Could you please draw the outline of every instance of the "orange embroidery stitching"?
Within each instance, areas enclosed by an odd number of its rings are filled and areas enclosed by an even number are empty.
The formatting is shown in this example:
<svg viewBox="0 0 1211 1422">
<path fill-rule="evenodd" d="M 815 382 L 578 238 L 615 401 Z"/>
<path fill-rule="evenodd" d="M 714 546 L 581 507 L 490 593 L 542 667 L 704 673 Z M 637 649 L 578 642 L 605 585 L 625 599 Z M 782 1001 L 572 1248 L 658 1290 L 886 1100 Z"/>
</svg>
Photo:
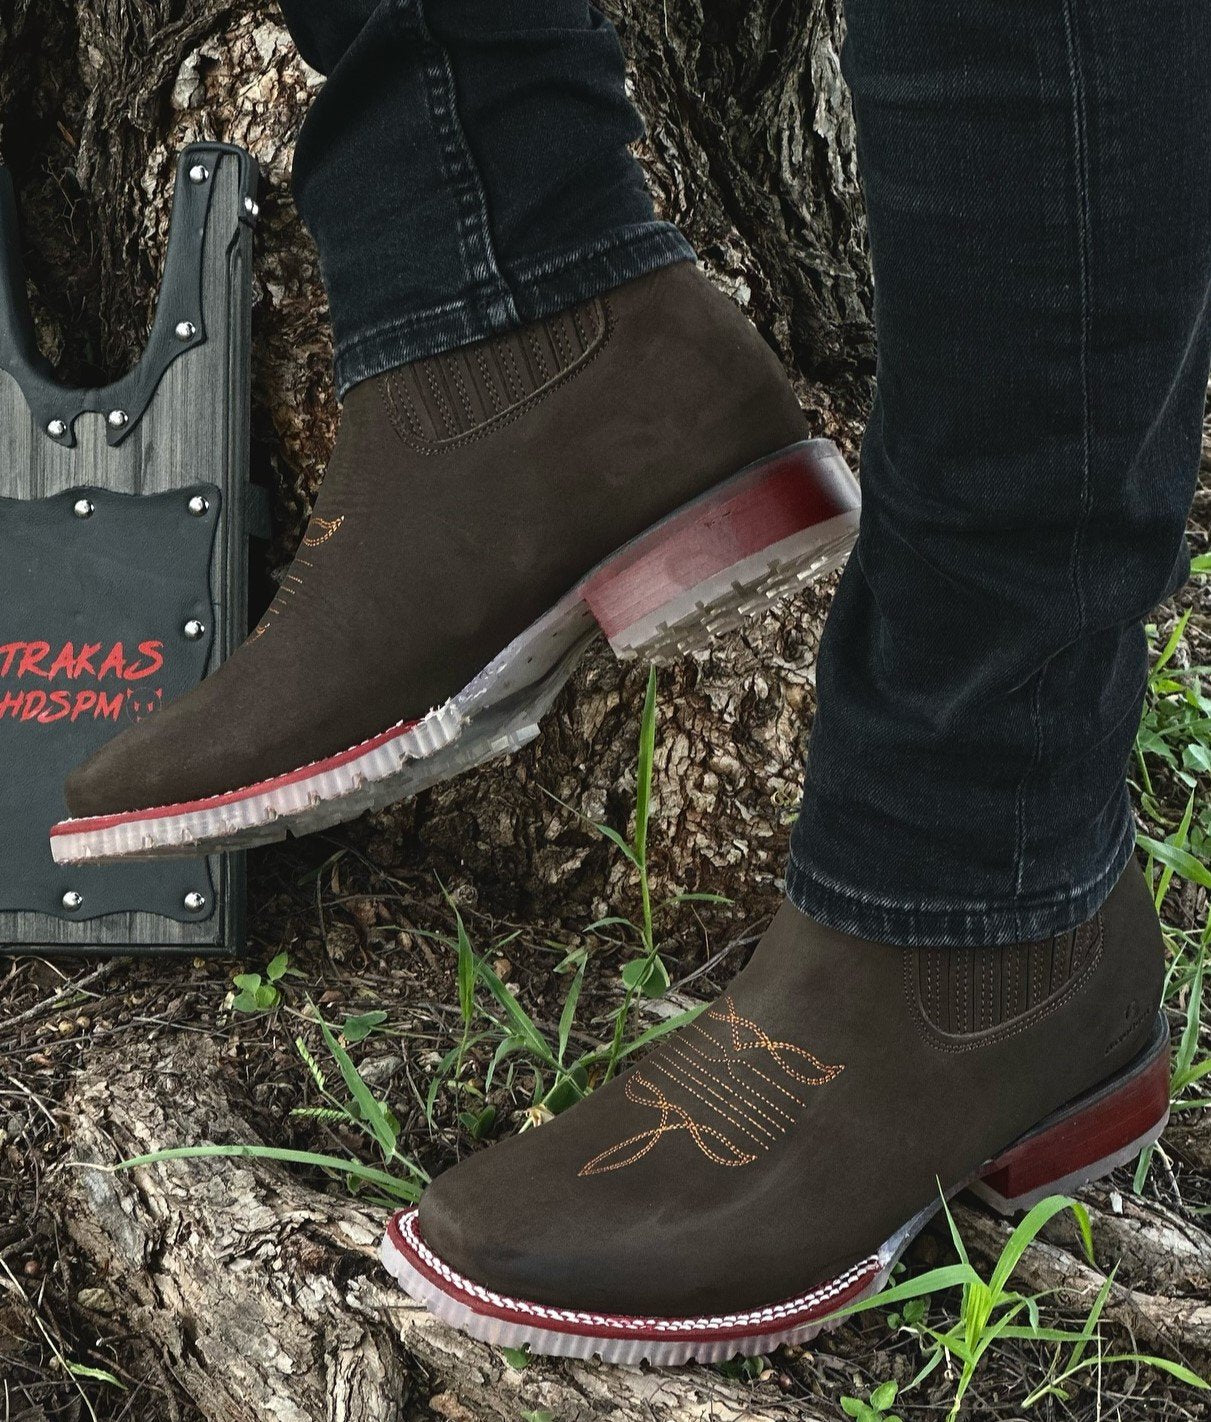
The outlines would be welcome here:
<svg viewBox="0 0 1211 1422">
<path fill-rule="evenodd" d="M 736 1167 L 750 1164 L 784 1135 L 798 1117 L 787 1103 L 802 1110 L 807 1102 L 777 1078 L 777 1073 L 803 1086 L 821 1086 L 835 1078 L 845 1067 L 823 1063 L 810 1052 L 789 1042 L 773 1039 L 754 1022 L 741 1016 L 729 996 L 627 1077 L 623 1092 L 628 1102 L 658 1112 L 658 1120 L 647 1129 L 639 1130 L 594 1156 L 578 1172 L 583 1177 L 621 1169 L 642 1160 L 669 1132 L 686 1131 L 705 1158 L 718 1165 Z M 723 1039 L 701 1025 L 702 1021 L 725 1028 Z"/>
<path fill-rule="evenodd" d="M 326 542 L 336 534 L 344 522 L 343 514 L 334 520 L 328 520 L 318 517 L 313 518 L 307 534 L 302 541 L 303 546 L 310 547 L 316 547 Z M 312 529 L 317 527 L 322 531 L 318 536 L 312 533 Z"/>
</svg>

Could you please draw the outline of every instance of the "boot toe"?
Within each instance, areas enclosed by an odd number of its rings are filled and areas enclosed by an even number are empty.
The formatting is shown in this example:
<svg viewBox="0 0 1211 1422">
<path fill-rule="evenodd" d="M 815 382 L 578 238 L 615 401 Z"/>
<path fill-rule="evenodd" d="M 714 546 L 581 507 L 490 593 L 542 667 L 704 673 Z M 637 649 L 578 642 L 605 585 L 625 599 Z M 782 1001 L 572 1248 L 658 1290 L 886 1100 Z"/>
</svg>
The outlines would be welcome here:
<svg viewBox="0 0 1211 1422">
<path fill-rule="evenodd" d="M 69 815 L 74 819 L 88 819 L 145 808 L 164 802 L 156 798 L 157 786 L 146 783 L 142 751 L 131 743 L 138 739 L 138 727 L 132 729 L 103 746 L 68 774 L 64 788 Z"/>
<path fill-rule="evenodd" d="M 425 1244 L 451 1269 L 478 1284 L 517 1298 L 535 1298 L 538 1293 L 547 1295 L 560 1271 L 559 1263 L 543 1234 L 540 1217 L 516 1176 L 498 1156 L 515 1154 L 508 1148 L 519 1143 L 516 1138 L 498 1144 L 491 1152 L 481 1152 L 442 1174 L 426 1189 L 419 1206 L 418 1227 Z"/>
</svg>

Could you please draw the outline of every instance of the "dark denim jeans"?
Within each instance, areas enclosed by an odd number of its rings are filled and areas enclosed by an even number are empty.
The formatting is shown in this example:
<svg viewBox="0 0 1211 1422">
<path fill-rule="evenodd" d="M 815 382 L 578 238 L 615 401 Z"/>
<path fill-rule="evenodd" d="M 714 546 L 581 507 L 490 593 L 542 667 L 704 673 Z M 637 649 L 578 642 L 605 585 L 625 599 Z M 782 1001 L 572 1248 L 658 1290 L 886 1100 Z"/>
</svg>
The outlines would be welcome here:
<svg viewBox="0 0 1211 1422">
<path fill-rule="evenodd" d="M 1187 576 L 1184 525 L 1196 478 L 1211 332 L 1211 4 L 1191 0 L 849 0 L 845 70 L 854 95 L 876 282 L 879 392 L 862 448 L 863 530 L 838 591 L 822 644 L 805 798 L 793 835 L 788 894 L 809 915 L 866 937 L 895 943 L 973 945 L 1029 939 L 1072 927 L 1098 909 L 1131 852 L 1134 831 L 1124 776 L 1147 670 L 1141 618 Z M 675 229 L 656 221 L 628 145 L 639 133 L 613 31 L 584 0 L 285 0 L 304 57 L 331 76 L 306 123 L 296 159 L 296 197 L 319 246 L 331 295 L 341 388 L 382 369 L 537 317 L 690 253 Z"/>
<path fill-rule="evenodd" d="M 295 155 L 293 181 L 296 202 L 318 248 L 330 302 L 339 390 L 399 365 L 541 318 L 671 262 L 695 256 L 675 226 L 656 220 L 641 170 L 627 147 L 642 134 L 642 124 L 625 94 L 623 57 L 613 27 L 584 0 L 282 0 L 285 17 L 304 59 L 329 77 L 307 116 Z"/>
</svg>

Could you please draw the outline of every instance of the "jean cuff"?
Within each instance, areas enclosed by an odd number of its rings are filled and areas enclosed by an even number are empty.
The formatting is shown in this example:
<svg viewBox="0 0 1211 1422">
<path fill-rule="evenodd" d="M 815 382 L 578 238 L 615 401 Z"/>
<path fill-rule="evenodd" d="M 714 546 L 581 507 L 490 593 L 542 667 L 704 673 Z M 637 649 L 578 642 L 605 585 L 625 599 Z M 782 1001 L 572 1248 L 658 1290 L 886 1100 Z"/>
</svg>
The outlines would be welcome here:
<svg viewBox="0 0 1211 1422">
<path fill-rule="evenodd" d="M 545 253 L 510 266 L 503 272 L 513 304 L 500 299 L 499 291 L 476 291 L 425 309 L 398 314 L 367 330 L 340 340 L 333 355 L 337 388 L 342 399 L 351 386 L 410 362 L 470 344 L 552 315 L 662 267 L 697 258 L 694 250 L 675 226 L 663 221 L 650 221 L 610 232 L 598 241 L 561 252 Z"/>
<path fill-rule="evenodd" d="M 840 884 L 825 877 L 792 848 L 786 882 L 787 897 L 802 913 L 829 927 L 868 940 L 908 948 L 945 947 L 988 947 L 1036 941 L 1070 931 L 1089 920 L 1103 905 L 1135 850 L 1135 826 L 1130 814 L 1105 866 L 1092 879 L 1074 887 L 981 903 L 956 901 L 919 904 L 897 901 L 854 885 Z"/>
</svg>

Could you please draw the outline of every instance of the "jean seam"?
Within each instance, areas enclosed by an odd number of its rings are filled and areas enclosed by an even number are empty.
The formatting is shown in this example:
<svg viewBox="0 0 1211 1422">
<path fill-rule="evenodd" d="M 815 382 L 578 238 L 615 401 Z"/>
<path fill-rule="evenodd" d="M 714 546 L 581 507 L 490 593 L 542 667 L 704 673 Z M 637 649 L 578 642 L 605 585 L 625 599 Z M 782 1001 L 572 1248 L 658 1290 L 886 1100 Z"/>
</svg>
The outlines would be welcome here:
<svg viewBox="0 0 1211 1422">
<path fill-rule="evenodd" d="M 993 914 L 1008 914 L 1019 909 L 1032 913 L 1059 907 L 1077 901 L 1096 890 L 1114 871 L 1115 863 L 1122 851 L 1124 838 L 1134 842 L 1134 823 L 1129 817 L 1126 832 L 1115 845 L 1108 864 L 1092 878 L 1064 893 L 1051 893 L 1023 903 L 1017 896 L 1012 902 L 999 903 L 994 900 L 953 900 L 923 905 L 856 891 L 814 868 L 807 867 L 800 862 L 792 849 L 790 856 L 790 875 L 812 883 L 829 896 L 844 900 L 860 912 L 886 913 L 920 919 L 952 917 L 956 915 L 975 916 Z"/>
<path fill-rule="evenodd" d="M 581 244 L 575 248 L 528 257 L 510 265 L 513 284 L 518 287 L 562 274 L 578 264 L 595 259 L 608 259 L 616 250 L 633 248 L 638 244 L 650 244 L 685 251 L 688 259 L 693 250 L 679 231 L 670 224 L 658 218 L 649 222 L 631 225 L 621 231 L 608 234 L 592 242 Z"/>
<path fill-rule="evenodd" d="M 412 0 L 424 40 L 425 52 L 421 67 L 429 100 L 430 114 L 435 126 L 446 182 L 455 195 L 459 213 L 458 236 L 460 253 L 468 282 L 491 293 L 492 302 L 499 307 L 503 321 L 520 323 L 514 299 L 497 262 L 486 195 L 458 113 L 457 89 L 449 53 L 430 30 L 425 11 L 425 0 Z"/>
<path fill-rule="evenodd" d="M 1026 854 L 1026 813 L 1027 789 L 1033 777 L 1042 763 L 1043 748 L 1042 716 L 1041 711 L 1042 687 L 1049 665 L 1045 663 L 1036 674 L 1030 702 L 1031 725 L 1034 737 L 1034 746 L 1030 764 L 1019 782 L 1016 794 L 1016 832 L 1014 889 L 1015 897 L 1020 899 L 1024 889 Z"/>
<path fill-rule="evenodd" d="M 1062 8 L 1068 66 L 1072 89 L 1072 116 L 1076 197 L 1078 201 L 1077 247 L 1080 302 L 1080 332 L 1078 367 L 1082 397 L 1082 460 L 1080 510 L 1070 558 L 1070 573 L 1077 613 L 1077 634 L 1083 633 L 1087 615 L 1080 573 L 1084 536 L 1092 507 L 1092 419 L 1088 356 L 1091 318 L 1090 257 L 1091 217 L 1089 195 L 1090 182 L 1087 121 L 1083 73 L 1079 58 L 1073 0 L 1064 0 Z"/>
<path fill-rule="evenodd" d="M 1084 633 L 1087 616 L 1081 573 L 1084 538 L 1092 507 L 1092 414 L 1088 359 L 1091 315 L 1089 165 L 1083 74 L 1079 60 L 1072 0 L 1064 0 L 1062 9 L 1068 72 L 1071 85 L 1074 175 L 1078 211 L 1077 228 L 1077 255 L 1080 314 L 1080 334 L 1078 346 L 1078 375 L 1081 392 L 1081 477 L 1080 506 L 1069 559 L 1069 577 L 1072 585 L 1076 616 L 1076 639 Z M 1014 872 L 1015 895 L 1020 902 L 1026 874 L 1027 850 L 1026 796 L 1028 786 L 1044 760 L 1044 728 L 1041 713 L 1041 689 L 1046 670 L 1046 664 L 1036 673 L 1031 703 L 1031 720 L 1035 743 L 1031 759 L 1015 791 L 1016 838 Z"/>
</svg>

